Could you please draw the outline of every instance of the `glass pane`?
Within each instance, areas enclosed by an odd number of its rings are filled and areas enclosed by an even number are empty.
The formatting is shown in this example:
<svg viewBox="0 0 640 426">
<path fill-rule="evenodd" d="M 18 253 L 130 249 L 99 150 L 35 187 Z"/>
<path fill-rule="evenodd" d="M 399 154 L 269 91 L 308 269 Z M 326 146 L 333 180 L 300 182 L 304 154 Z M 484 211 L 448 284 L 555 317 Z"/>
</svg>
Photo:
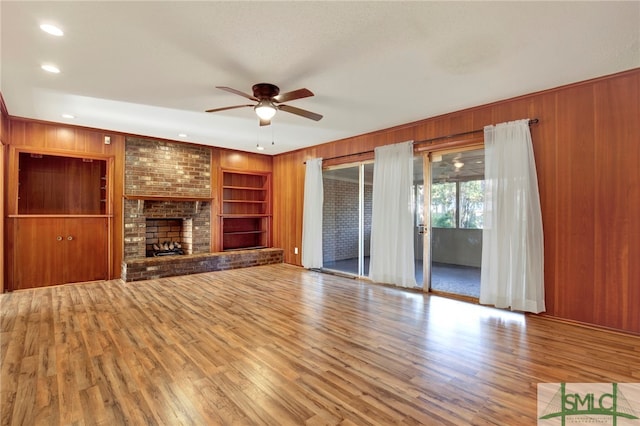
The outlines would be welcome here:
<svg viewBox="0 0 640 426">
<path fill-rule="evenodd" d="M 374 163 L 363 164 L 363 234 L 363 245 L 362 250 L 363 254 L 361 276 L 368 276 L 369 271 L 370 249 L 372 214 L 373 178 Z"/>
<path fill-rule="evenodd" d="M 323 267 L 352 274 L 358 274 L 359 226 L 359 167 L 352 167 L 323 171 L 324 198 L 323 211 Z"/>
<path fill-rule="evenodd" d="M 484 150 L 473 150 L 471 151 L 443 153 L 442 155 L 432 155 L 431 210 L 432 214 L 430 288 L 437 291 L 475 297 L 479 297 L 482 244 L 484 165 Z"/>
<path fill-rule="evenodd" d="M 424 286 L 424 265 L 423 261 L 425 257 L 424 249 L 425 227 L 425 220 L 424 201 L 425 192 L 423 168 L 423 156 L 419 155 L 414 157 L 413 168 L 414 166 L 413 188 L 413 204 L 415 213 L 414 234 L 414 262 L 416 283 L 418 287 Z"/>
<path fill-rule="evenodd" d="M 431 207 L 432 221 L 431 226 L 441 228 L 455 228 L 456 224 L 456 182 L 446 182 L 444 183 L 433 183 L 431 190 Z"/>
<path fill-rule="evenodd" d="M 484 180 L 472 180 L 474 181 L 460 182 L 460 204 L 459 208 L 460 214 L 460 222 L 459 227 L 469 229 L 482 229 L 483 225 L 483 212 L 484 190 Z"/>
</svg>

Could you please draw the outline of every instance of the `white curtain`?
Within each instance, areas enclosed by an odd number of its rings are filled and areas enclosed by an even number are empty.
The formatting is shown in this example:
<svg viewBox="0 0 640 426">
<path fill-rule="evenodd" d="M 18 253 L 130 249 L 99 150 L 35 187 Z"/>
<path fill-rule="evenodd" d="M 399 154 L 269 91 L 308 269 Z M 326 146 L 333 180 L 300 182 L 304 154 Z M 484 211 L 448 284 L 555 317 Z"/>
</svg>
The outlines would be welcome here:
<svg viewBox="0 0 640 426">
<path fill-rule="evenodd" d="M 375 149 L 373 186 L 371 239 L 369 276 L 373 281 L 392 284 L 404 287 L 416 287 L 414 257 L 412 185 L 413 181 L 413 156 L 412 141 L 398 144 L 379 147 Z"/>
<path fill-rule="evenodd" d="M 542 220 L 535 163 L 528 119 L 484 127 L 485 145 L 485 185 L 484 218 L 480 303 L 493 305 L 500 308 L 539 313 L 545 310 L 544 296 L 543 237 Z"/>
<path fill-rule="evenodd" d="M 321 158 L 307 160 L 306 165 L 304 192 L 303 217 L 302 242 L 302 265 L 306 268 L 321 268 L 323 264 L 322 245 L 323 194 L 322 163 Z"/>
</svg>

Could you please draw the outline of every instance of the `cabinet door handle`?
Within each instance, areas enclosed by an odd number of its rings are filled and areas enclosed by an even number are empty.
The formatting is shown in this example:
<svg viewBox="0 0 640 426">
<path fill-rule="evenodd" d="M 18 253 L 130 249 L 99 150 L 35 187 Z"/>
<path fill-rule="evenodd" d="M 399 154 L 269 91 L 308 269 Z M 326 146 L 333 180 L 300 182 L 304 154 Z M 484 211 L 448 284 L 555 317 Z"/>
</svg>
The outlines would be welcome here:
<svg viewBox="0 0 640 426">
<path fill-rule="evenodd" d="M 63 237 L 61 236 L 57 236 L 56 240 L 58 241 L 62 241 Z"/>
<path fill-rule="evenodd" d="M 67 238 L 68 241 L 72 241 L 73 239 L 73 238 L 70 234 Z"/>
</svg>

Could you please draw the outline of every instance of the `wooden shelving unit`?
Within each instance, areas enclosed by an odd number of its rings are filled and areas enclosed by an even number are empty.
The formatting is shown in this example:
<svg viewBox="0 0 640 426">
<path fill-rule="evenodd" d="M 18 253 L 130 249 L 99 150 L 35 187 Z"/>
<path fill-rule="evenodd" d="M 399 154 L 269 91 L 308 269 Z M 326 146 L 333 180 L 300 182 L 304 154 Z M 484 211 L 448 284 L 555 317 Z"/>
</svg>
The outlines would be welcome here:
<svg viewBox="0 0 640 426">
<path fill-rule="evenodd" d="M 221 169 L 220 183 L 222 183 L 220 201 L 221 199 L 221 244 L 222 250 L 252 249 L 270 247 L 271 233 L 271 174 L 267 172 L 256 172 L 225 169 Z"/>
<path fill-rule="evenodd" d="M 16 199 L 12 200 L 6 229 L 8 240 L 14 242 L 8 251 L 8 275 L 11 290 L 15 290 L 77 282 L 109 279 L 109 232 L 112 215 L 110 206 L 108 161 L 100 158 L 85 158 L 27 152 L 19 152 L 13 158 L 17 166 L 12 168 L 11 182 L 15 182 Z"/>
</svg>

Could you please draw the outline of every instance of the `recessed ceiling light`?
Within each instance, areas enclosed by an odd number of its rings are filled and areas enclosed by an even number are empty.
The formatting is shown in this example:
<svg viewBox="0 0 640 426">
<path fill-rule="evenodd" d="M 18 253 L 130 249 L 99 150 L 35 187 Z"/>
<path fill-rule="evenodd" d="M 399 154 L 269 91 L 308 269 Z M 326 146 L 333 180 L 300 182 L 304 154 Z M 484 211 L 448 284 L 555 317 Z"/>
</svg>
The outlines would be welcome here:
<svg viewBox="0 0 640 426">
<path fill-rule="evenodd" d="M 49 34 L 56 36 L 60 36 L 64 35 L 64 33 L 61 29 L 54 25 L 48 24 L 44 24 L 40 25 L 41 29 Z"/>
<path fill-rule="evenodd" d="M 264 149 L 264 147 L 258 144 L 257 143 L 256 149 L 260 151 L 263 151 Z"/>
<path fill-rule="evenodd" d="M 63 116 L 61 117 L 69 119 L 74 119 L 75 117 L 75 116 L 71 114 L 66 113 L 61 115 Z"/>
<path fill-rule="evenodd" d="M 54 65 L 50 64 L 44 64 L 40 67 L 44 70 L 51 73 L 60 73 L 60 69 Z"/>
<path fill-rule="evenodd" d="M 178 136 L 182 138 L 185 138 L 189 136 L 185 133 L 179 133 Z"/>
</svg>

